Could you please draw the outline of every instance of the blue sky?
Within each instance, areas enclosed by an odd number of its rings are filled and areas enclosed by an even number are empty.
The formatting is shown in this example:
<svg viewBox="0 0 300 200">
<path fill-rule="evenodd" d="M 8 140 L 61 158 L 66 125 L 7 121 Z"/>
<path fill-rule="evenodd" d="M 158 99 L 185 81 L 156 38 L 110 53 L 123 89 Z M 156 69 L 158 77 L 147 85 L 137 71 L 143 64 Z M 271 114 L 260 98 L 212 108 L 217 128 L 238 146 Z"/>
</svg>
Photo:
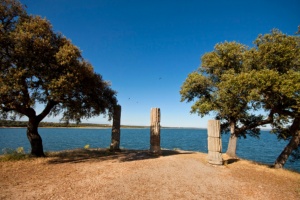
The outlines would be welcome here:
<svg viewBox="0 0 300 200">
<path fill-rule="evenodd" d="M 202 118 L 196 114 L 190 114 L 191 103 L 180 102 L 180 88 L 189 74 L 200 66 L 201 62 L 200 58 L 204 54 L 213 50 L 215 44 L 226 41 L 236 41 L 251 46 L 254 39 L 260 34 L 269 33 L 271 29 L 276 28 L 287 34 L 294 34 L 300 24 L 300 0 L 262 0 L 242 1 L 229 0 L 225 1 L 177 0 L 54 0 L 21 0 L 22 3 L 27 5 L 27 12 L 34 15 L 39 15 L 49 20 L 52 24 L 55 31 L 60 32 L 72 41 L 82 52 L 83 57 L 92 64 L 96 72 L 102 75 L 104 79 L 112 83 L 112 88 L 118 92 L 117 98 L 122 108 L 121 124 L 128 125 L 150 125 L 150 111 L 153 106 L 161 109 L 161 125 L 179 127 L 207 127 L 207 120 L 214 119 L 213 115 Z M 106 119 L 100 116 L 86 121 L 92 123 L 107 123 Z M 57 121 L 57 118 L 48 118 L 44 121 Z"/>
</svg>

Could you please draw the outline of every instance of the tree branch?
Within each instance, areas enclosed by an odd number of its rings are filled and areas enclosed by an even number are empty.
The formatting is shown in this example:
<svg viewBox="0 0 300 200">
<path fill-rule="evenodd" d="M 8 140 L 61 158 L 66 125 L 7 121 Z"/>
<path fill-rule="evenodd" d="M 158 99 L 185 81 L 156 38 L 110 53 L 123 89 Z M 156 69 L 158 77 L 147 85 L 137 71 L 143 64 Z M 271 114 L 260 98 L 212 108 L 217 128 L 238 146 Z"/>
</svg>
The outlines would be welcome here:
<svg viewBox="0 0 300 200">
<path fill-rule="evenodd" d="M 51 100 L 50 99 L 45 108 L 37 117 L 38 122 L 42 121 L 50 112 L 53 107 L 58 104 L 58 102 Z"/>
<path fill-rule="evenodd" d="M 298 116 L 297 118 L 296 116 L 291 126 L 290 127 L 290 131 L 294 137 L 297 132 L 298 130 L 299 132 L 300 117 Z"/>
<path fill-rule="evenodd" d="M 272 121 L 273 123 L 273 120 L 274 110 L 271 110 L 269 114 L 267 119 L 253 123 L 249 125 L 241 127 L 242 128 L 237 128 L 236 131 L 237 134 L 241 134 L 240 133 L 245 131 L 256 127 L 259 126 L 271 123 Z"/>
</svg>

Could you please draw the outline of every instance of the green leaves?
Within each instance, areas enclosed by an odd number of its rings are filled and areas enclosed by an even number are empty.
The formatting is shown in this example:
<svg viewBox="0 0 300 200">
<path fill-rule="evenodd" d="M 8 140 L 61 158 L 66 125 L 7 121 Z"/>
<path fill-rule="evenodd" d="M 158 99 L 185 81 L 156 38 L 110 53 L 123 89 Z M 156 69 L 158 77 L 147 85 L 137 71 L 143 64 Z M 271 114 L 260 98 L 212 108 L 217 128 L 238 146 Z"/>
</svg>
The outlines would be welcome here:
<svg viewBox="0 0 300 200">
<path fill-rule="evenodd" d="M 99 74 L 95 73 L 92 66 L 82 58 L 80 50 L 67 39 L 61 35 L 53 32 L 50 22 L 37 16 L 28 16 L 19 2 L 12 0 L 5 0 L 0 2 L 0 13 L 4 15 L 0 20 L 1 35 L 0 40 L 0 65 L 1 69 L 0 80 L 0 111 L 1 115 L 5 116 L 4 112 L 13 112 L 28 115 L 33 113 L 32 111 L 36 103 L 40 103 L 45 105 L 45 109 L 38 115 L 41 120 L 48 114 L 54 114 L 63 113 L 63 119 L 68 120 L 80 121 L 80 118 L 84 117 L 88 118 L 100 114 L 108 114 L 110 117 L 113 110 L 113 106 L 117 104 L 116 94 L 102 78 Z"/>
<path fill-rule="evenodd" d="M 190 73 L 180 89 L 181 101 L 195 102 L 190 111 L 203 116 L 211 112 L 217 113 L 217 118 L 221 120 L 223 129 L 226 130 L 231 122 L 235 123 L 237 132 L 241 134 L 257 134 L 260 132 L 254 127 L 267 123 L 273 123 L 274 127 L 288 124 L 292 118 L 300 115 L 300 38 L 297 36 L 290 36 L 283 34 L 278 30 L 274 29 L 270 34 L 259 35 L 254 43 L 256 46 L 250 49 L 249 47 L 235 42 L 227 42 L 216 44 L 213 51 L 203 55 L 201 67 L 195 72 Z M 251 113 L 263 108 L 268 115 L 266 116 L 255 116 Z"/>
<path fill-rule="evenodd" d="M 213 85 L 211 81 L 209 79 L 198 72 L 194 72 L 190 74 L 189 73 L 188 77 L 184 83 L 181 88 L 180 95 L 181 93 L 181 101 L 185 101 L 186 100 L 189 102 L 193 100 L 193 99 L 197 97 L 199 98 L 203 97 L 204 98 L 209 98 L 210 96 L 210 91 L 213 90 Z"/>
<path fill-rule="evenodd" d="M 299 58 L 300 50 L 300 38 L 296 36 L 289 36 L 282 33 L 278 30 L 274 29 L 270 34 L 260 35 L 255 41 L 257 48 L 259 63 L 260 68 L 272 69 L 281 73 L 285 73 L 291 69 L 296 70 L 300 70 L 300 56 Z"/>
<path fill-rule="evenodd" d="M 226 42 L 224 43 L 220 43 L 216 45 L 213 52 L 206 53 L 202 58 L 202 67 L 199 69 L 201 70 L 209 75 L 213 76 L 216 78 L 222 76 L 222 74 L 229 70 L 233 70 L 233 72 L 238 73 L 243 70 L 243 62 L 245 54 L 248 48 L 248 47 L 238 43 L 234 42 Z"/>
<path fill-rule="evenodd" d="M 212 111 L 218 112 L 220 116 L 227 117 L 232 114 L 239 115 L 239 113 L 243 113 L 243 109 L 247 109 L 247 103 L 243 102 L 241 98 L 242 95 L 237 90 L 233 91 L 235 86 L 230 83 L 225 81 L 229 80 L 237 74 L 244 70 L 244 60 L 247 47 L 241 44 L 234 42 L 224 42 L 216 45 L 214 51 L 205 54 L 202 58 L 202 64 L 198 71 L 189 74 L 188 77 L 182 86 L 180 91 L 181 97 L 181 102 L 186 100 L 189 102 L 195 99 L 199 99 L 192 107 L 192 112 L 197 112 L 202 116 Z"/>
</svg>

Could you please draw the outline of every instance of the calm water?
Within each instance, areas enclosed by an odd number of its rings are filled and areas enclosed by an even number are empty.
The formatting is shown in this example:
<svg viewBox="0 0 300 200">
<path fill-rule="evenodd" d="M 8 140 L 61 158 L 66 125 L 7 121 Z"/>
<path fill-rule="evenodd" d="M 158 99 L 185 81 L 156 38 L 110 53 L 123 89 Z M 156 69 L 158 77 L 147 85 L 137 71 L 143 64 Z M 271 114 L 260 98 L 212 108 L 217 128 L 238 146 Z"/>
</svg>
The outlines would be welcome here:
<svg viewBox="0 0 300 200">
<path fill-rule="evenodd" d="M 43 140 L 44 151 L 54 151 L 79 148 L 83 148 L 86 144 L 90 144 L 90 148 L 105 148 L 109 147 L 111 138 L 111 129 L 87 129 L 65 128 L 40 128 L 39 132 Z M 260 162 L 267 164 L 273 164 L 278 155 L 280 154 L 287 142 L 277 140 L 276 136 L 266 131 L 262 131 L 260 139 L 250 138 L 238 140 L 237 154 L 239 157 Z M 161 129 L 161 148 L 172 149 L 178 148 L 183 150 L 196 151 L 207 153 L 207 130 L 197 129 Z M 149 149 L 150 143 L 150 129 L 121 129 L 121 148 L 142 150 Z M 0 150 L 7 148 L 15 149 L 23 146 L 26 152 L 30 152 L 30 145 L 26 135 L 26 129 L 22 128 L 0 128 Z M 285 166 L 285 168 L 296 170 L 300 172 L 300 161 L 293 162 L 288 161 Z M 223 153 L 227 148 L 229 134 L 222 136 Z M 0 155 L 4 152 L 0 151 Z"/>
</svg>

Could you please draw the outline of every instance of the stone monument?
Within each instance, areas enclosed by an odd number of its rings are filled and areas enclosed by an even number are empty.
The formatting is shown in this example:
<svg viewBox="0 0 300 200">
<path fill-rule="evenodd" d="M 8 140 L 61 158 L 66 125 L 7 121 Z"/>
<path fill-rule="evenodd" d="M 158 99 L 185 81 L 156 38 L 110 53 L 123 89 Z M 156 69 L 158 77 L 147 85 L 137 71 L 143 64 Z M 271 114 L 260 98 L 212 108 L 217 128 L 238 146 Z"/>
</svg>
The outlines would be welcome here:
<svg viewBox="0 0 300 200">
<path fill-rule="evenodd" d="M 113 116 L 113 120 L 112 131 L 111 138 L 110 151 L 120 151 L 120 131 L 121 107 L 120 105 L 116 105 L 114 108 Z"/>
<path fill-rule="evenodd" d="M 151 117 L 150 134 L 150 153 L 157 155 L 159 155 L 161 154 L 160 139 L 160 108 L 152 108 L 151 110 L 151 114 L 150 119 Z"/>
<path fill-rule="evenodd" d="M 222 153 L 222 144 L 220 134 L 221 130 L 220 129 L 220 121 L 218 120 L 209 120 L 208 123 L 208 161 L 210 164 L 221 165 L 223 164 Z"/>
</svg>

